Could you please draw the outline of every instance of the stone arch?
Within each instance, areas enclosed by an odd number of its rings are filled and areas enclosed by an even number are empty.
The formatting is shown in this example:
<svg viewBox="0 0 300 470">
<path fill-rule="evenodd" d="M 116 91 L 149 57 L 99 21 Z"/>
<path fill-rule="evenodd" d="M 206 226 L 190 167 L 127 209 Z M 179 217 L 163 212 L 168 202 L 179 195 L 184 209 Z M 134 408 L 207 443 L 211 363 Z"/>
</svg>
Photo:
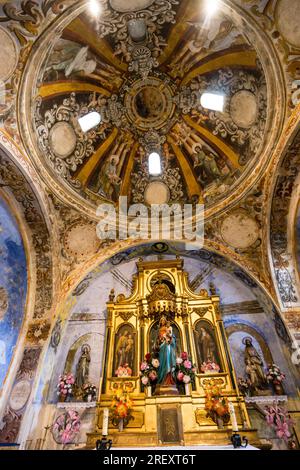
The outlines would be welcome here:
<svg viewBox="0 0 300 470">
<path fill-rule="evenodd" d="M 9 203 L 15 216 L 18 221 L 24 242 L 27 259 L 27 269 L 29 281 L 28 286 L 27 299 L 22 328 L 6 382 L 2 391 L 3 396 L 10 397 L 10 392 L 22 377 L 24 361 L 30 362 L 32 379 L 35 374 L 43 344 L 47 337 L 50 329 L 48 318 L 52 304 L 53 291 L 51 239 L 45 199 L 44 199 L 35 173 L 30 167 L 20 151 L 7 135 L 0 131 L 0 186 L 2 195 Z M 5 424 L 1 431 L 0 436 L 2 441 L 8 440 L 9 442 L 17 438 L 25 408 L 16 414 L 3 400 L 1 405 L 0 416 L 4 413 L 3 420 Z M 13 422 L 9 417 L 14 416 Z M 32 382 L 30 386 L 31 392 Z"/>
</svg>

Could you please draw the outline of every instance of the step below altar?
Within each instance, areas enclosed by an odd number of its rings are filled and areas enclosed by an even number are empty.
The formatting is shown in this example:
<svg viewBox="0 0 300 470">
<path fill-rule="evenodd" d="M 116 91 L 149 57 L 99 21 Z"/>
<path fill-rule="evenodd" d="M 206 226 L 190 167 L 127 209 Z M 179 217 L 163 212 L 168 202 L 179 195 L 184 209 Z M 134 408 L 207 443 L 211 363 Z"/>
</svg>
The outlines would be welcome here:
<svg viewBox="0 0 300 470">
<path fill-rule="evenodd" d="M 113 423 L 110 418 L 107 431 L 108 438 L 112 440 L 114 447 L 142 447 L 204 445 L 224 446 L 229 444 L 233 429 L 231 420 L 220 421 L 216 423 L 208 415 L 206 408 L 206 398 L 192 395 L 164 396 L 154 396 L 148 397 L 140 395 L 134 397 L 134 407 L 131 414 L 131 419 L 123 425 L 121 429 L 117 422 Z M 258 447 L 260 445 L 256 430 L 250 429 L 250 424 L 247 416 L 247 412 L 244 401 L 237 401 L 235 397 L 228 397 L 233 404 L 235 412 L 237 426 L 241 436 L 246 436 L 250 444 Z M 111 406 L 110 397 L 103 397 L 103 401 L 97 405 L 97 419 L 95 432 L 87 435 L 87 448 L 95 448 L 97 440 L 101 440 L 103 431 L 103 412 Z"/>
</svg>

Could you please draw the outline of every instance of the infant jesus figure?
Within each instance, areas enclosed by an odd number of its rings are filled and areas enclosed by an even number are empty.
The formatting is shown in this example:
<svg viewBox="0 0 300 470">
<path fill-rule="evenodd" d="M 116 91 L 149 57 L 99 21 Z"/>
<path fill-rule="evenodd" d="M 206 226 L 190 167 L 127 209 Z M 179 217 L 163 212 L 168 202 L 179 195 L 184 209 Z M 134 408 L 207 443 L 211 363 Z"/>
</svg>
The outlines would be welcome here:
<svg viewBox="0 0 300 470">
<path fill-rule="evenodd" d="M 166 331 L 164 335 L 164 339 L 169 345 L 172 341 L 173 333 L 172 327 L 170 322 L 168 321 L 166 324 Z"/>
</svg>

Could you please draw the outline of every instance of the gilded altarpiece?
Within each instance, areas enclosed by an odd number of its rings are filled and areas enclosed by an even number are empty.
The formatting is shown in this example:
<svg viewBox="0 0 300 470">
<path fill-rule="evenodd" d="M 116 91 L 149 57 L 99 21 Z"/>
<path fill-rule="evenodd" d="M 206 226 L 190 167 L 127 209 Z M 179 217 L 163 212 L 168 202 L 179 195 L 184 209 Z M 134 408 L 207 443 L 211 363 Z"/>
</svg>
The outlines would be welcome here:
<svg viewBox="0 0 300 470">
<path fill-rule="evenodd" d="M 228 445 L 232 430 L 230 422 L 221 429 L 217 425 L 207 414 L 205 408 L 205 387 L 215 384 L 220 387 L 224 396 L 233 402 L 238 424 L 250 441 L 256 444 L 257 438 L 256 431 L 250 428 L 250 423 L 243 397 L 239 394 L 232 362 L 219 306 L 220 299 L 218 295 L 209 295 L 205 289 L 197 293 L 192 291 L 181 259 L 174 260 L 138 261 L 137 272 L 133 279 L 132 295 L 127 298 L 122 294 L 117 295 L 112 289 L 107 305 L 108 325 L 106 335 L 106 350 L 98 403 L 95 433 L 88 435 L 87 447 L 93 447 L 97 439 L 101 438 L 103 409 L 109 408 L 116 390 L 126 385 L 134 404 L 132 418 L 122 432 L 109 423 L 109 435 L 117 446 L 142 446 L 205 444 Z M 176 354 L 186 351 L 196 365 L 196 379 L 189 391 L 161 389 L 157 386 L 149 393 L 140 381 L 139 368 L 145 356 L 153 347 L 162 315 L 169 321 L 176 339 Z M 216 373 L 201 373 L 201 362 L 209 358 L 219 363 L 220 371 Z M 133 375 L 124 377 L 117 377 L 116 368 L 125 362 L 131 370 Z M 170 436 L 169 428 L 174 431 Z"/>
</svg>

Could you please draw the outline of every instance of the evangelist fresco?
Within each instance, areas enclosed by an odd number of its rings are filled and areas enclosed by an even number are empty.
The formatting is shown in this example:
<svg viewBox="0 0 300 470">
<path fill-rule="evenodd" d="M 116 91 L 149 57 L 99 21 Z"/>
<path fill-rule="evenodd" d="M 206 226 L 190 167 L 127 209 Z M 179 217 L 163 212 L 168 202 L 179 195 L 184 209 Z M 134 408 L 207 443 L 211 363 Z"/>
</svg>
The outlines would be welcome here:
<svg viewBox="0 0 300 470">
<path fill-rule="evenodd" d="M 11 215 L 7 204 L 0 198 L 0 304 L 0 390 L 2 386 L 9 368 L 20 330 L 23 319 L 27 290 L 27 272 L 26 257 L 22 239 L 15 220 Z"/>
</svg>

